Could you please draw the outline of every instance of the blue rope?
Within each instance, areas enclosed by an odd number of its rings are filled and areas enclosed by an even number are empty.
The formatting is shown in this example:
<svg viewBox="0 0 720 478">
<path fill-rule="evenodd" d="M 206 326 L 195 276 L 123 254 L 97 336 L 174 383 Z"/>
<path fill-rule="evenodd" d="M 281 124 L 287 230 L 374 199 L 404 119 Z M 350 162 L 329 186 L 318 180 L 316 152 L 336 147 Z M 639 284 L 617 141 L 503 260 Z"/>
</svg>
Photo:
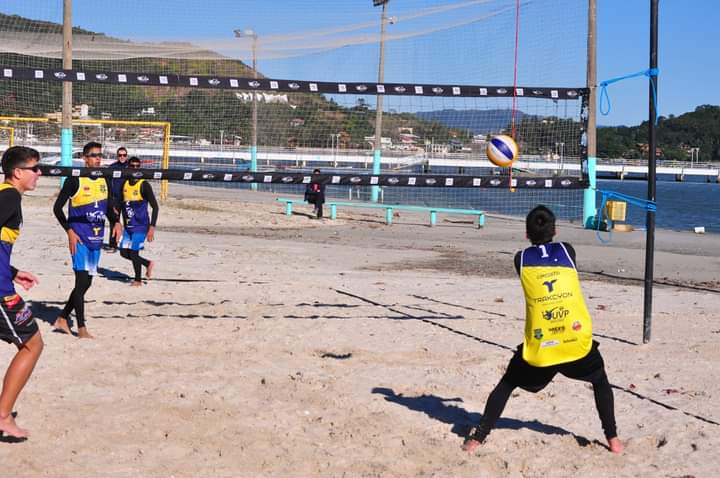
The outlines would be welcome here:
<svg viewBox="0 0 720 478">
<path fill-rule="evenodd" d="M 600 83 L 601 88 L 600 99 L 600 111 L 604 116 L 608 115 L 611 109 L 611 104 L 607 88 L 610 84 L 634 77 L 644 76 L 651 77 L 657 77 L 659 73 L 658 68 L 652 68 L 635 73 L 607 80 Z M 655 82 L 651 80 L 653 102 L 655 111 L 655 123 L 657 126 L 658 120 L 658 105 Z M 607 110 L 603 108 L 604 103 L 607 103 Z"/>
<path fill-rule="evenodd" d="M 647 200 L 612 191 L 600 190 L 596 190 L 601 193 L 601 204 L 599 210 L 599 216 L 596 220 L 596 235 L 599 241 L 604 244 L 610 243 L 612 238 L 612 230 L 608 228 L 608 239 L 604 240 L 601 236 L 600 226 L 604 217 L 605 219 L 605 210 L 606 204 L 609 199 L 618 199 L 652 212 L 657 212 L 657 205 L 655 201 Z"/>
</svg>

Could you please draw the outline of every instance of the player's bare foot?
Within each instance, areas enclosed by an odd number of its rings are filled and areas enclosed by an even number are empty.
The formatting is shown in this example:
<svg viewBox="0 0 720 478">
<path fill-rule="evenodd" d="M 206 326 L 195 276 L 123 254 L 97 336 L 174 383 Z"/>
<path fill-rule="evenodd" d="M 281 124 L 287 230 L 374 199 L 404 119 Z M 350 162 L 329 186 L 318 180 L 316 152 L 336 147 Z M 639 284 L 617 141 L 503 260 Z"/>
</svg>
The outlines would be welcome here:
<svg viewBox="0 0 720 478">
<path fill-rule="evenodd" d="M 71 334 L 71 331 L 68 325 L 67 319 L 63 317 L 58 317 L 54 323 L 53 326 L 53 330 L 57 332 L 68 334 Z"/>
<path fill-rule="evenodd" d="M 611 452 L 618 454 L 622 453 L 624 449 L 624 446 L 620 440 L 616 437 L 612 438 L 608 438 L 608 446 Z"/>
<path fill-rule="evenodd" d="M 133 280 L 130 285 L 132 286 L 130 287 L 139 287 L 143 285 L 142 282 L 143 281 L 137 281 Z"/>
<path fill-rule="evenodd" d="M 29 431 L 28 431 L 17 426 L 17 425 L 12 414 L 10 414 L 4 418 L 0 417 L 0 431 L 9 436 L 16 438 L 26 438 L 30 435 Z"/>
<path fill-rule="evenodd" d="M 462 450 L 467 452 L 470 453 L 474 452 L 477 448 L 481 446 L 482 443 L 479 441 L 471 438 L 467 438 L 469 439 L 466 439 L 462 446 Z"/>
<path fill-rule="evenodd" d="M 94 339 L 95 337 L 88 332 L 86 327 L 82 327 L 78 328 L 78 337 L 84 339 Z"/>
<path fill-rule="evenodd" d="M 150 261 L 146 268 L 146 277 L 151 280 L 153 271 L 155 265 L 154 261 Z"/>
</svg>

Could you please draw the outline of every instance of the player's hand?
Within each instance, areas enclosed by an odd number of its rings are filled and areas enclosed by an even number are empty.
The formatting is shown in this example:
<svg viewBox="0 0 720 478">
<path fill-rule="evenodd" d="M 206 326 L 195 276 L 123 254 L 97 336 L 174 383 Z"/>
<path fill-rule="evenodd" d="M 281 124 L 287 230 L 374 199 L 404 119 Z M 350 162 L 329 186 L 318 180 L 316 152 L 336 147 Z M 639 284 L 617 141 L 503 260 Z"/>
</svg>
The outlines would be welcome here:
<svg viewBox="0 0 720 478">
<path fill-rule="evenodd" d="M 122 238 L 122 227 L 120 223 L 116 223 L 113 228 L 113 229 L 112 233 L 118 245 L 121 242 Z"/>
<path fill-rule="evenodd" d="M 13 280 L 16 283 L 23 287 L 24 290 L 28 291 L 34 286 L 38 284 L 39 282 L 36 276 L 29 272 L 25 271 L 18 271 L 16 275 Z"/>
<path fill-rule="evenodd" d="M 154 226 L 150 226 L 148 230 L 146 238 L 148 241 L 149 242 L 153 242 L 154 240 L 155 227 Z"/>
<path fill-rule="evenodd" d="M 82 244 L 82 242 L 80 238 L 72 229 L 68 229 L 67 231 L 69 246 L 70 253 L 73 255 L 76 253 L 77 247 L 76 247 L 78 243 Z"/>
</svg>

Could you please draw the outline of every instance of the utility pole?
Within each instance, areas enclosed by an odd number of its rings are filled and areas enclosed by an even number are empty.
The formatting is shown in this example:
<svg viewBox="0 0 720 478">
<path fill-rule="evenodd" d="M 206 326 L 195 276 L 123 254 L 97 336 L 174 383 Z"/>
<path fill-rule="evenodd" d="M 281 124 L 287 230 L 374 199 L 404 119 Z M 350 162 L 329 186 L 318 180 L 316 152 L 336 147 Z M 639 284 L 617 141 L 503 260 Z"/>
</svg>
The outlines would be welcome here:
<svg viewBox="0 0 720 478">
<path fill-rule="evenodd" d="M 250 153 L 251 157 L 250 166 L 250 172 L 257 172 L 257 93 L 254 89 L 252 92 L 252 122 L 251 145 Z M 241 30 L 238 29 L 233 31 L 236 38 L 244 38 L 248 37 L 252 39 L 252 62 L 253 78 L 258 79 L 257 66 L 257 49 L 258 35 L 253 29 Z M 251 183 L 251 190 L 257 190 L 257 183 Z"/>
<path fill-rule="evenodd" d="M 373 166 L 372 173 L 375 175 L 380 174 L 381 170 L 382 129 L 382 124 L 383 102 L 384 97 L 381 93 L 376 96 L 376 111 L 375 132 L 374 145 Z M 379 61 L 378 84 L 384 83 L 384 50 L 385 30 L 387 19 L 386 11 L 388 0 L 373 0 L 373 5 L 376 6 L 382 5 Z M 371 193 L 371 202 L 378 202 L 379 196 L 379 186 L 372 186 Z"/>
</svg>

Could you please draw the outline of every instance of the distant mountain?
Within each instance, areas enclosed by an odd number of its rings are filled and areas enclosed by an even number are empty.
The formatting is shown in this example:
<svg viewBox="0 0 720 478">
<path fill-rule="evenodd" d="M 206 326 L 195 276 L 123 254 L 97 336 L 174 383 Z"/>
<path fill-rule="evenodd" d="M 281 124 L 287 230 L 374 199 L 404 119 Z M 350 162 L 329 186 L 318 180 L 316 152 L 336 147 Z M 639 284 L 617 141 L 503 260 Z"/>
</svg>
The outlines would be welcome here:
<svg viewBox="0 0 720 478">
<path fill-rule="evenodd" d="M 474 134 L 485 134 L 502 131 L 510 126 L 512 119 L 512 110 L 508 109 L 474 110 L 465 110 L 445 109 L 443 110 L 420 112 L 415 113 L 416 116 L 429 121 L 435 121 L 449 128 L 465 131 L 470 131 Z M 520 111 L 516 111 L 516 122 L 520 122 L 525 118 L 533 117 Z"/>
</svg>

